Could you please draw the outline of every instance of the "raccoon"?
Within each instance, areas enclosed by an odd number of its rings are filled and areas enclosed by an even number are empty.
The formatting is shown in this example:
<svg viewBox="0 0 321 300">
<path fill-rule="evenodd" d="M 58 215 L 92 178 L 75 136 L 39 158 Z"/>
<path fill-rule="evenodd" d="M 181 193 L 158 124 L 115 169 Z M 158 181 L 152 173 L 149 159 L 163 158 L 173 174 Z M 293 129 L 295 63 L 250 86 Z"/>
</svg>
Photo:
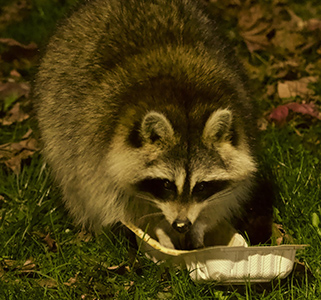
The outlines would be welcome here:
<svg viewBox="0 0 321 300">
<path fill-rule="evenodd" d="M 44 147 L 43 152 L 57 182 L 61 188 L 66 206 L 77 222 L 95 231 L 118 222 L 140 224 L 150 223 L 155 230 L 155 235 L 164 246 L 180 249 L 191 249 L 203 247 L 206 233 L 240 215 L 245 204 L 253 198 L 258 166 L 255 154 L 255 117 L 253 104 L 246 91 L 243 74 L 232 57 L 229 47 L 222 43 L 215 25 L 199 2 L 190 0 L 93 0 L 85 3 L 60 26 L 50 42 L 40 64 L 34 87 L 38 120 Z"/>
</svg>

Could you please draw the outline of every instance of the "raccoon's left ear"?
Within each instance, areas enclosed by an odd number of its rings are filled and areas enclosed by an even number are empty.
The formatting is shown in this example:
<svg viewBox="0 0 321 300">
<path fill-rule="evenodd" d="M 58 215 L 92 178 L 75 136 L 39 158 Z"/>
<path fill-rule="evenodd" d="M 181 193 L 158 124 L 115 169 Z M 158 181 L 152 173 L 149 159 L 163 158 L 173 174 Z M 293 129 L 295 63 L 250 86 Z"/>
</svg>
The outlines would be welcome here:
<svg viewBox="0 0 321 300">
<path fill-rule="evenodd" d="M 163 141 L 171 139 L 174 135 L 174 131 L 170 122 L 163 114 L 153 111 L 147 113 L 143 119 L 141 126 L 141 131 L 142 137 L 146 140 L 150 141 L 153 143 L 157 141 L 158 140 L 163 140 Z"/>
<path fill-rule="evenodd" d="M 210 146 L 215 142 L 225 139 L 229 134 L 231 129 L 232 123 L 232 113 L 230 110 L 226 109 L 220 109 L 213 112 L 208 119 L 205 125 L 203 132 L 203 140 L 206 145 Z"/>
</svg>

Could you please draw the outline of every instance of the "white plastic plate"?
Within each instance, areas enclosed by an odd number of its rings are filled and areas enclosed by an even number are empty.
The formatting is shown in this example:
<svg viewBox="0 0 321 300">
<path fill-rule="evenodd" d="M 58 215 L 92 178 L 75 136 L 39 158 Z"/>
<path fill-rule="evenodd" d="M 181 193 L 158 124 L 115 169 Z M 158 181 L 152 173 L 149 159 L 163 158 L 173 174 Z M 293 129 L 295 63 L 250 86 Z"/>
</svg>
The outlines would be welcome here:
<svg viewBox="0 0 321 300">
<path fill-rule="evenodd" d="M 180 265 L 185 265 L 190 272 L 191 279 L 197 282 L 205 282 L 216 281 L 225 284 L 231 283 L 236 284 L 244 284 L 247 282 L 268 282 L 276 278 L 284 278 L 289 275 L 293 268 L 296 250 L 303 249 L 306 245 L 257 246 L 248 247 L 246 242 L 241 235 L 235 234 L 227 246 L 217 246 L 201 249 L 188 251 L 182 250 L 169 249 L 164 247 L 139 228 L 131 224 L 125 224 L 129 229 L 135 233 L 139 240 L 140 250 L 144 252 L 148 258 L 152 259 L 156 263 L 167 261 L 173 264 Z"/>
</svg>

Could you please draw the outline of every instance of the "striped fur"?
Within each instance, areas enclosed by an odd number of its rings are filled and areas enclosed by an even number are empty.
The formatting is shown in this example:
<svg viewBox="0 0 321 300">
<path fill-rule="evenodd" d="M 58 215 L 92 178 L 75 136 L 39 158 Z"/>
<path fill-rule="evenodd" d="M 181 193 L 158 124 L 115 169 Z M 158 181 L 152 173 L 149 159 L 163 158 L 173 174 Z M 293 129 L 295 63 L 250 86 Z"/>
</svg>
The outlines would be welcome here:
<svg viewBox="0 0 321 300">
<path fill-rule="evenodd" d="M 184 0 L 93 0 L 80 7 L 57 31 L 51 40 L 41 63 L 35 85 L 35 92 L 38 118 L 44 146 L 44 155 L 51 167 L 57 182 L 62 188 L 65 203 L 77 222 L 95 230 L 122 221 L 132 221 L 138 223 L 152 215 L 162 224 L 172 224 L 176 221 L 189 220 L 191 224 L 190 235 L 190 248 L 202 247 L 204 234 L 222 221 L 240 213 L 240 208 L 250 197 L 257 166 L 253 150 L 255 121 L 252 104 L 247 95 L 242 76 L 227 48 L 220 40 L 214 24 L 196 1 Z"/>
</svg>

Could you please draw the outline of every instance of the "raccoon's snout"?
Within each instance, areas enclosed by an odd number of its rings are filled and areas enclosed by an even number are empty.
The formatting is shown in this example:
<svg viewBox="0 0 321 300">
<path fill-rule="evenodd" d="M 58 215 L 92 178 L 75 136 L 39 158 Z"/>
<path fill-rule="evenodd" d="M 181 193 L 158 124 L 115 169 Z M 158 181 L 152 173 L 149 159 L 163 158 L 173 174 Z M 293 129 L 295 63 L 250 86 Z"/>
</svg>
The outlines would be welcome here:
<svg viewBox="0 0 321 300">
<path fill-rule="evenodd" d="M 191 227 L 192 224 L 189 219 L 181 220 L 177 219 L 172 223 L 172 227 L 177 231 L 180 233 L 185 233 L 189 231 Z"/>
</svg>

